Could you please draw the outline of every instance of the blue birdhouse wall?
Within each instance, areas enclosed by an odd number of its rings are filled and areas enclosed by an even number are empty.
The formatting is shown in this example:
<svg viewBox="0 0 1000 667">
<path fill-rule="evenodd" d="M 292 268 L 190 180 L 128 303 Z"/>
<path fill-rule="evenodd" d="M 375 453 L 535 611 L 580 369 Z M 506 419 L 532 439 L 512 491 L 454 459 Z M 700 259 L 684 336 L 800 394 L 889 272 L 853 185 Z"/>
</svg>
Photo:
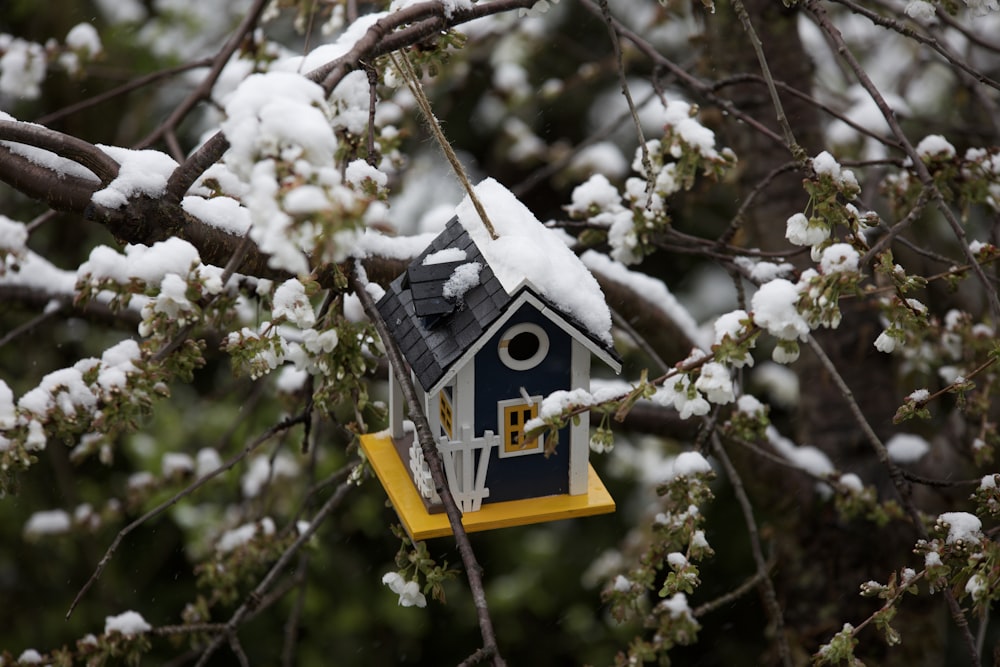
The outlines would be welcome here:
<svg viewBox="0 0 1000 667">
<path fill-rule="evenodd" d="M 568 334 L 538 312 L 532 305 L 525 303 L 483 347 L 475 358 L 476 397 L 474 418 L 477 434 L 492 431 L 500 436 L 500 446 L 492 450 L 486 480 L 491 491 L 490 503 L 529 497 L 569 493 L 569 428 L 563 429 L 558 438 L 559 444 L 546 456 L 544 438 L 530 443 L 523 441 L 523 428 L 526 420 L 537 415 L 540 400 L 554 391 L 571 388 L 572 340 Z M 525 394 L 531 400 L 526 405 Z"/>
</svg>

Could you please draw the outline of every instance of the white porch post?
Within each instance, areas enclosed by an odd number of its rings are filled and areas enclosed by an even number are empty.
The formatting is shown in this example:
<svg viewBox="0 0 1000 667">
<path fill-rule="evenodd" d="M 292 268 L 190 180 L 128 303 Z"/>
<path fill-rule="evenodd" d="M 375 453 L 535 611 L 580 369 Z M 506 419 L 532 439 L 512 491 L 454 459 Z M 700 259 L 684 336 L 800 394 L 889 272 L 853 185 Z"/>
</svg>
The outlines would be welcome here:
<svg viewBox="0 0 1000 667">
<path fill-rule="evenodd" d="M 404 409 L 405 401 L 403 395 L 402 389 L 395 375 L 394 369 L 390 368 L 389 377 L 389 428 L 390 436 L 394 439 L 400 439 L 404 436 L 403 421 Z"/>
<path fill-rule="evenodd" d="M 471 434 L 475 436 L 476 432 L 475 415 L 475 361 L 473 358 L 459 370 L 456 377 L 453 399 L 454 421 L 454 433 L 458 434 L 463 432 L 463 427 L 468 427 Z"/>
<path fill-rule="evenodd" d="M 569 495 L 582 495 L 588 493 L 589 459 L 589 412 L 580 413 L 578 423 L 570 422 L 569 481 Z M 590 351 L 574 338 L 572 344 L 570 389 L 582 388 L 589 390 L 590 376 Z"/>
<path fill-rule="evenodd" d="M 440 437 L 441 431 L 440 404 L 439 392 L 435 392 L 431 394 L 424 392 L 422 388 L 417 384 L 418 394 L 421 397 L 425 412 L 433 436 L 436 441 Z"/>
</svg>

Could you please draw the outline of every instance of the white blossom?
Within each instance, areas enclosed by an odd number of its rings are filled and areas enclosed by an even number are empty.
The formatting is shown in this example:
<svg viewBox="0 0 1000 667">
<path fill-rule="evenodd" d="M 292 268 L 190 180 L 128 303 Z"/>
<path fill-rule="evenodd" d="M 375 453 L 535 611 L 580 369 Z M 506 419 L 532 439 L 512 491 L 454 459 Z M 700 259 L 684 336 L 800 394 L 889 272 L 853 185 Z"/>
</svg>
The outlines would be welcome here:
<svg viewBox="0 0 1000 667">
<path fill-rule="evenodd" d="M 893 352 L 895 349 L 898 341 L 886 331 L 883 331 L 875 340 L 874 345 L 880 352 L 889 353 Z"/>
<path fill-rule="evenodd" d="M 822 253 L 820 263 L 823 274 L 840 273 L 849 273 L 858 271 L 858 267 L 860 259 L 858 252 L 850 245 L 846 243 L 835 243 L 824 249 Z"/>
<path fill-rule="evenodd" d="M 391 572 L 384 575 L 382 579 L 382 583 L 388 586 L 392 592 L 399 596 L 398 605 L 405 607 L 417 606 L 422 608 L 426 606 L 426 597 L 420 592 L 418 583 L 415 581 L 406 581 L 399 572 Z"/>
<path fill-rule="evenodd" d="M 785 237 L 792 243 L 799 246 L 812 246 L 821 243 L 829 238 L 830 232 L 829 228 L 821 222 L 811 223 L 809 219 L 802 213 L 797 213 L 789 217 L 786 223 L 786 230 Z"/>
<path fill-rule="evenodd" d="M 926 23 L 936 21 L 936 17 L 935 8 L 933 4 L 924 0 L 911 0 L 904 9 L 905 14 L 918 21 Z"/>
<path fill-rule="evenodd" d="M 275 318 L 284 317 L 290 322 L 302 328 L 307 328 L 313 326 L 316 320 L 314 310 L 305 292 L 305 287 L 299 280 L 292 278 L 281 284 L 275 291 L 273 313 Z"/>
<path fill-rule="evenodd" d="M 722 405 L 727 404 L 735 400 L 732 381 L 728 368 L 717 362 L 709 362 L 702 367 L 700 375 L 695 384 L 696 389 L 704 393 L 708 401 Z"/>
</svg>

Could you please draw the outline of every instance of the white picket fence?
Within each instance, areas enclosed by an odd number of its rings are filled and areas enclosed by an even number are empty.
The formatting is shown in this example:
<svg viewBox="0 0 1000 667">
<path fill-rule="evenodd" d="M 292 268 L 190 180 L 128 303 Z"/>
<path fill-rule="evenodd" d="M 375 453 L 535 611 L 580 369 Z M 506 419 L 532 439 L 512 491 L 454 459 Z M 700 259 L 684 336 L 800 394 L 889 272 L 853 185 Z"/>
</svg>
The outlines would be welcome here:
<svg viewBox="0 0 1000 667">
<path fill-rule="evenodd" d="M 485 484 L 491 449 L 500 446 L 500 437 L 491 431 L 486 431 L 482 437 L 474 438 L 469 427 L 463 424 L 459 440 L 450 440 L 442 435 L 438 442 L 438 449 L 441 454 L 450 490 L 456 503 L 463 513 L 478 511 L 481 507 L 483 499 L 489 496 L 489 490 Z"/>
</svg>

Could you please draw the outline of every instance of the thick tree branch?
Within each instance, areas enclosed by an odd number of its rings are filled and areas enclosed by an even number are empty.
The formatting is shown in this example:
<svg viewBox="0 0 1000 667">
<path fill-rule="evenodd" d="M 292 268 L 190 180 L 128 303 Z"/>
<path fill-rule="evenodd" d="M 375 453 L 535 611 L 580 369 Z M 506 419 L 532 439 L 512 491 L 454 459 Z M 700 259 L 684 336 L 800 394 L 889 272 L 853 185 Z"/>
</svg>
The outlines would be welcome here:
<svg viewBox="0 0 1000 667">
<path fill-rule="evenodd" d="M 95 174 L 103 185 L 108 185 L 118 174 L 119 164 L 103 151 L 92 144 L 72 136 L 30 123 L 0 120 L 0 141 L 7 141 L 24 144 L 49 151 L 59 156 L 84 166 Z"/>
<path fill-rule="evenodd" d="M 533 5 L 535 0 L 495 0 L 475 5 L 469 10 L 454 10 L 449 19 L 445 15 L 444 5 L 435 1 L 420 3 L 389 14 L 378 20 L 348 52 L 339 58 L 309 72 L 304 76 L 322 85 L 329 96 L 346 74 L 360 68 L 377 57 L 415 44 L 445 29 L 479 18 Z M 197 149 L 172 175 L 168 184 L 168 196 L 178 201 L 203 172 L 222 157 L 230 144 L 220 131 Z M 400 26 L 408 26 L 394 33 Z"/>
<path fill-rule="evenodd" d="M 82 213 L 89 204 L 95 188 L 96 181 L 68 175 L 60 175 L 31 161 L 27 158 L 14 152 L 6 146 L 0 144 L 0 179 L 26 196 L 44 202 L 53 209 L 67 212 Z"/>
</svg>

